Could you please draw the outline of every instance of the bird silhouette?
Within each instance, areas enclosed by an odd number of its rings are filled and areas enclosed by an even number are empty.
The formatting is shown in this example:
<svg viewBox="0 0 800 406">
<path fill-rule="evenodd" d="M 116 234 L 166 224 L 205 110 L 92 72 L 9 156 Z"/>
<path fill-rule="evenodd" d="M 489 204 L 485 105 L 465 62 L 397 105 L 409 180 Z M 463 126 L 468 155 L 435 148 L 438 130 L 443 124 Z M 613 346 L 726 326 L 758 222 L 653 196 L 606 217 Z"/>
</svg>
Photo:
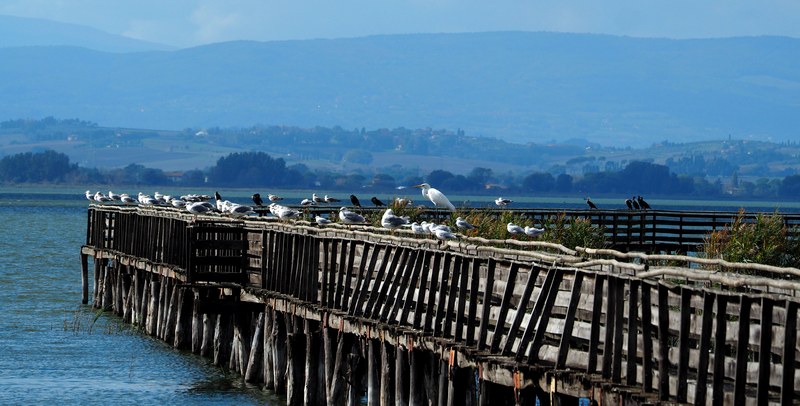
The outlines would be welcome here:
<svg viewBox="0 0 800 406">
<path fill-rule="evenodd" d="M 215 191 L 215 199 L 219 201 L 222 201 L 223 200 L 219 192 L 217 191 Z"/>
<path fill-rule="evenodd" d="M 631 199 L 631 203 L 633 207 L 635 210 L 639 210 L 640 208 L 640 207 L 637 201 L 635 196 L 634 195 Z"/>
<path fill-rule="evenodd" d="M 350 196 L 350 200 L 353 205 L 353 206 L 360 207 L 361 207 L 360 201 L 359 200 L 355 195 L 351 194 Z"/>
<path fill-rule="evenodd" d="M 372 197 L 371 200 L 371 201 L 374 205 L 378 207 L 383 206 L 385 206 L 385 204 L 380 200 L 376 197 Z"/>
<path fill-rule="evenodd" d="M 642 196 L 638 196 L 637 199 L 638 202 L 640 207 L 644 210 L 647 210 L 651 208 L 649 204 L 644 200 Z"/>
<path fill-rule="evenodd" d="M 256 193 L 252 195 L 252 199 L 254 203 L 258 206 L 262 206 L 263 205 L 263 201 L 259 193 Z"/>
<path fill-rule="evenodd" d="M 598 209 L 598 207 L 589 199 L 591 198 L 586 198 L 586 201 L 590 209 Z"/>
<path fill-rule="evenodd" d="M 625 202 L 626 206 L 627 204 L 628 209 L 633 210 L 633 207 L 631 199 L 626 199 Z"/>
</svg>

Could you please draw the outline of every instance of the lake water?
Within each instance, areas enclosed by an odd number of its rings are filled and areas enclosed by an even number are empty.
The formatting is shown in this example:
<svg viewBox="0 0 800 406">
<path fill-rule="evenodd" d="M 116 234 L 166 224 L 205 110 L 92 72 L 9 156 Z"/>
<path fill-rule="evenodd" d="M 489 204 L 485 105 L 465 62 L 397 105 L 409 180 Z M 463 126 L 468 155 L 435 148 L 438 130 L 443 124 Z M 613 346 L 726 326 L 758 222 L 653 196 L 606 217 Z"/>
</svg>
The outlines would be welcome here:
<svg viewBox="0 0 800 406">
<path fill-rule="evenodd" d="M 98 313 L 89 306 L 80 305 L 81 293 L 79 250 L 85 239 L 87 201 L 83 198 L 83 189 L 0 188 L 0 219 L 4 238 L 0 239 L 0 252 L 3 256 L 0 266 L 0 404 L 207 404 L 268 405 L 285 404 L 285 400 L 254 386 L 244 384 L 238 374 L 227 374 L 204 358 L 177 350 L 162 342 L 145 335 L 108 313 Z M 582 198 L 544 200 L 532 203 L 519 198 L 518 208 L 528 204 L 539 207 L 583 207 Z M 244 204 L 249 200 L 249 191 L 222 193 Z M 710 203 L 687 207 L 694 209 L 710 206 L 717 210 L 736 210 L 735 205 L 720 206 Z M 298 199 L 311 193 L 286 191 L 287 196 Z M 782 206 L 782 211 L 797 212 L 797 203 Z M 775 204 L 768 203 L 758 206 L 770 211 L 775 210 Z M 617 204 L 615 200 L 598 199 L 598 203 Z M 489 206 L 493 198 L 485 197 L 486 203 L 475 206 Z M 423 199 L 414 192 L 413 198 L 419 203 Z M 679 202 L 670 208 L 681 208 Z"/>
<path fill-rule="evenodd" d="M 0 404 L 126 404 L 149 405 L 182 404 L 219 405 L 269 405 L 286 404 L 284 400 L 251 385 L 245 385 L 239 374 L 228 374 L 200 356 L 177 350 L 161 341 L 142 334 L 109 313 L 98 313 L 88 305 L 81 305 L 81 287 L 79 249 L 85 241 L 87 203 L 81 192 L 63 194 L 0 189 L 0 218 L 3 237 L 0 241 L 0 252 L 3 256 L 0 266 Z"/>
</svg>

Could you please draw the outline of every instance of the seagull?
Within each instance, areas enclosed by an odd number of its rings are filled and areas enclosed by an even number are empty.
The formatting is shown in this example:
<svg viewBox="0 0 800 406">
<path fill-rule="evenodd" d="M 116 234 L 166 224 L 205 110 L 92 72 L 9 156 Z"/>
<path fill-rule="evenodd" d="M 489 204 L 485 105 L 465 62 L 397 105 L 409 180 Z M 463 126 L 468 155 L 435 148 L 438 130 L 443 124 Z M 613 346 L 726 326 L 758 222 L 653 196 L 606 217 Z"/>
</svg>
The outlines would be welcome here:
<svg viewBox="0 0 800 406">
<path fill-rule="evenodd" d="M 340 201 L 340 199 L 339 199 L 325 195 L 324 198 L 324 202 L 329 203 L 341 202 Z"/>
<path fill-rule="evenodd" d="M 174 198 L 170 200 L 170 203 L 173 207 L 181 209 L 181 208 L 185 208 L 187 204 L 187 202 L 183 200 L 176 198 Z"/>
<path fill-rule="evenodd" d="M 405 207 L 413 203 L 410 199 L 397 197 L 394 202 L 394 206 L 397 207 Z"/>
<path fill-rule="evenodd" d="M 441 228 L 436 228 L 433 233 L 435 237 L 441 240 L 453 239 L 457 238 L 457 236 L 451 232 L 445 229 Z"/>
<path fill-rule="evenodd" d="M 268 198 L 271 202 L 276 202 L 284 199 L 282 198 L 284 197 L 277 196 L 279 195 L 270 194 L 269 193 Z"/>
<path fill-rule="evenodd" d="M 111 199 L 100 192 L 98 192 L 100 191 L 96 192 L 94 196 L 94 200 L 99 203 L 103 203 L 111 201 Z"/>
<path fill-rule="evenodd" d="M 644 210 L 647 210 L 651 208 L 649 204 L 644 200 L 642 196 L 638 196 L 637 199 L 638 202 L 640 207 Z"/>
<path fill-rule="evenodd" d="M 229 204 L 227 208 L 227 213 L 231 214 L 233 218 L 234 217 L 242 217 L 251 214 L 255 214 L 253 208 L 249 206 L 238 204 Z"/>
<path fill-rule="evenodd" d="M 324 201 L 324 199 L 320 197 L 315 193 L 312 194 L 312 199 L 311 199 L 314 203 L 315 204 L 323 203 Z"/>
<path fill-rule="evenodd" d="M 376 197 L 372 196 L 371 201 L 376 207 L 385 206 L 385 204 L 380 200 Z"/>
<path fill-rule="evenodd" d="M 450 210 L 455 210 L 455 207 L 443 193 L 436 189 L 431 187 L 428 183 L 423 183 L 412 187 L 417 188 L 421 188 L 422 195 L 427 198 L 437 207 L 446 208 Z"/>
<path fill-rule="evenodd" d="M 351 202 L 353 205 L 354 206 L 361 207 L 360 201 L 359 200 L 355 195 L 351 194 L 350 197 Z"/>
<path fill-rule="evenodd" d="M 410 225 L 413 233 L 418 234 L 423 234 L 427 232 L 423 226 L 421 226 L 418 222 L 414 222 Z"/>
<path fill-rule="evenodd" d="M 513 222 L 509 222 L 507 225 L 507 231 L 512 234 L 524 234 L 525 230 L 521 227 L 512 223 Z"/>
<path fill-rule="evenodd" d="M 354 224 L 367 223 L 364 217 L 354 212 L 350 211 L 345 207 L 341 207 L 339 211 L 339 217 L 342 223 L 349 224 Z"/>
<path fill-rule="evenodd" d="M 466 220 L 461 217 L 457 217 L 456 222 L 456 227 L 460 229 L 464 229 L 469 230 L 477 229 L 478 228 L 471 224 Z"/>
<path fill-rule="evenodd" d="M 300 205 L 306 207 L 317 204 L 313 201 L 315 200 L 307 199 L 303 199 L 302 201 L 301 199 Z"/>
<path fill-rule="evenodd" d="M 270 212 L 275 216 L 282 220 L 287 219 L 296 218 L 301 216 L 301 213 L 298 211 L 285 206 L 280 205 L 272 202 L 269 206 Z"/>
<path fill-rule="evenodd" d="M 90 191 L 91 190 L 87 190 L 86 189 L 85 194 L 86 199 L 92 202 L 94 201 L 94 198 Z"/>
<path fill-rule="evenodd" d="M 544 228 L 537 228 L 533 227 L 525 226 L 524 231 L 524 233 L 530 237 L 537 237 L 542 234 L 545 230 Z"/>
<path fill-rule="evenodd" d="M 120 197 L 120 201 L 125 205 L 130 205 L 135 204 L 137 203 L 136 199 L 132 198 L 128 194 L 121 194 Z"/>
<path fill-rule="evenodd" d="M 512 203 L 512 200 L 500 197 L 499 197 L 495 200 L 495 204 L 500 207 L 505 207 Z"/>
<path fill-rule="evenodd" d="M 196 202 L 190 203 L 186 205 L 186 210 L 191 213 L 195 215 L 195 220 L 198 215 L 207 213 L 214 210 L 212 205 L 204 201 L 200 202 Z"/>
<path fill-rule="evenodd" d="M 263 205 L 263 201 L 259 193 L 256 193 L 252 195 L 252 199 L 254 203 L 258 206 L 262 206 Z"/>
<path fill-rule="evenodd" d="M 392 230 L 394 230 L 408 224 L 408 219 L 394 215 L 393 210 L 389 208 L 384 213 L 381 220 L 381 225 L 385 228 Z"/>
<path fill-rule="evenodd" d="M 592 209 L 598 209 L 598 208 L 587 196 L 586 201 L 587 203 L 591 210 Z"/>
<path fill-rule="evenodd" d="M 117 201 L 121 200 L 121 195 L 119 194 L 114 193 L 113 191 L 109 191 L 108 196 L 111 200 Z"/>
<path fill-rule="evenodd" d="M 326 225 L 331 223 L 331 220 L 328 219 L 318 215 L 314 217 L 316 218 L 315 219 L 316 223 L 320 226 Z"/>
</svg>

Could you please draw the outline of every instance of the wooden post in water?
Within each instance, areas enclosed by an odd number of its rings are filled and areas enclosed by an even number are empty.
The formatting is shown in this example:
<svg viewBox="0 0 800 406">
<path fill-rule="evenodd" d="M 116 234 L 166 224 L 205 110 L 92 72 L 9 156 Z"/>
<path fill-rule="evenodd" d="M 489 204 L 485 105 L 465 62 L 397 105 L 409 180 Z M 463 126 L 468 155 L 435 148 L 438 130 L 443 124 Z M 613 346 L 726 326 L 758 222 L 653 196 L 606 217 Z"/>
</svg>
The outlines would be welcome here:
<svg viewBox="0 0 800 406">
<path fill-rule="evenodd" d="M 288 364 L 287 380 L 286 387 L 287 405 L 302 405 L 303 401 L 305 361 L 305 353 L 306 339 L 305 334 L 299 332 L 287 334 L 287 340 L 286 353 Z"/>
<path fill-rule="evenodd" d="M 89 288 L 88 275 L 88 254 L 81 253 L 80 257 L 81 259 L 81 273 L 82 289 L 81 304 L 88 304 L 88 292 Z"/>
<path fill-rule="evenodd" d="M 409 362 L 408 357 L 410 350 L 397 345 L 395 348 L 395 370 L 394 374 L 395 378 L 394 383 L 394 404 L 398 406 L 407 406 L 409 398 L 408 378 L 409 372 Z"/>
<path fill-rule="evenodd" d="M 394 353 L 388 343 L 381 341 L 380 344 L 380 361 L 381 365 L 380 374 L 381 379 L 379 404 L 386 405 L 395 404 L 394 398 L 395 388 L 395 374 L 394 357 L 391 357 Z"/>
</svg>

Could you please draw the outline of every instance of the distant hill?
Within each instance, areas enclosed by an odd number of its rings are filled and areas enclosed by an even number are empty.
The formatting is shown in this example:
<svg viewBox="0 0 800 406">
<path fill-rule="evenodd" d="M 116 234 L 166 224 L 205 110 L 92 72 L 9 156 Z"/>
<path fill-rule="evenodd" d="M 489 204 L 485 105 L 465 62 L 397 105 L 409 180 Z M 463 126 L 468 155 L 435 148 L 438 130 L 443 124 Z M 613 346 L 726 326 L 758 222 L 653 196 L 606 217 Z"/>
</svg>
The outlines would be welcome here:
<svg viewBox="0 0 800 406">
<path fill-rule="evenodd" d="M 111 34 L 88 27 L 42 19 L 17 17 L 13 16 L 0 15 L 0 47 L 41 46 L 71 46 L 82 47 L 100 51 L 121 53 L 163 50 L 169 50 L 174 48 L 168 46 Z"/>
<path fill-rule="evenodd" d="M 800 87 L 800 40 L 782 37 L 754 37 L 695 40 L 644 39 L 582 34 L 499 32 L 495 33 L 395 35 L 347 39 L 268 42 L 231 42 L 166 52 L 112 53 L 73 47 L 21 47 L 0 49 L 0 120 L 44 117 L 79 118 L 110 126 L 166 129 L 262 125 L 317 126 L 373 129 L 406 127 L 463 130 L 466 135 L 495 137 L 512 142 L 545 144 L 552 140 L 580 139 L 605 145 L 644 146 L 663 141 L 682 142 L 733 137 L 741 139 L 781 141 L 798 138 Z"/>
</svg>

